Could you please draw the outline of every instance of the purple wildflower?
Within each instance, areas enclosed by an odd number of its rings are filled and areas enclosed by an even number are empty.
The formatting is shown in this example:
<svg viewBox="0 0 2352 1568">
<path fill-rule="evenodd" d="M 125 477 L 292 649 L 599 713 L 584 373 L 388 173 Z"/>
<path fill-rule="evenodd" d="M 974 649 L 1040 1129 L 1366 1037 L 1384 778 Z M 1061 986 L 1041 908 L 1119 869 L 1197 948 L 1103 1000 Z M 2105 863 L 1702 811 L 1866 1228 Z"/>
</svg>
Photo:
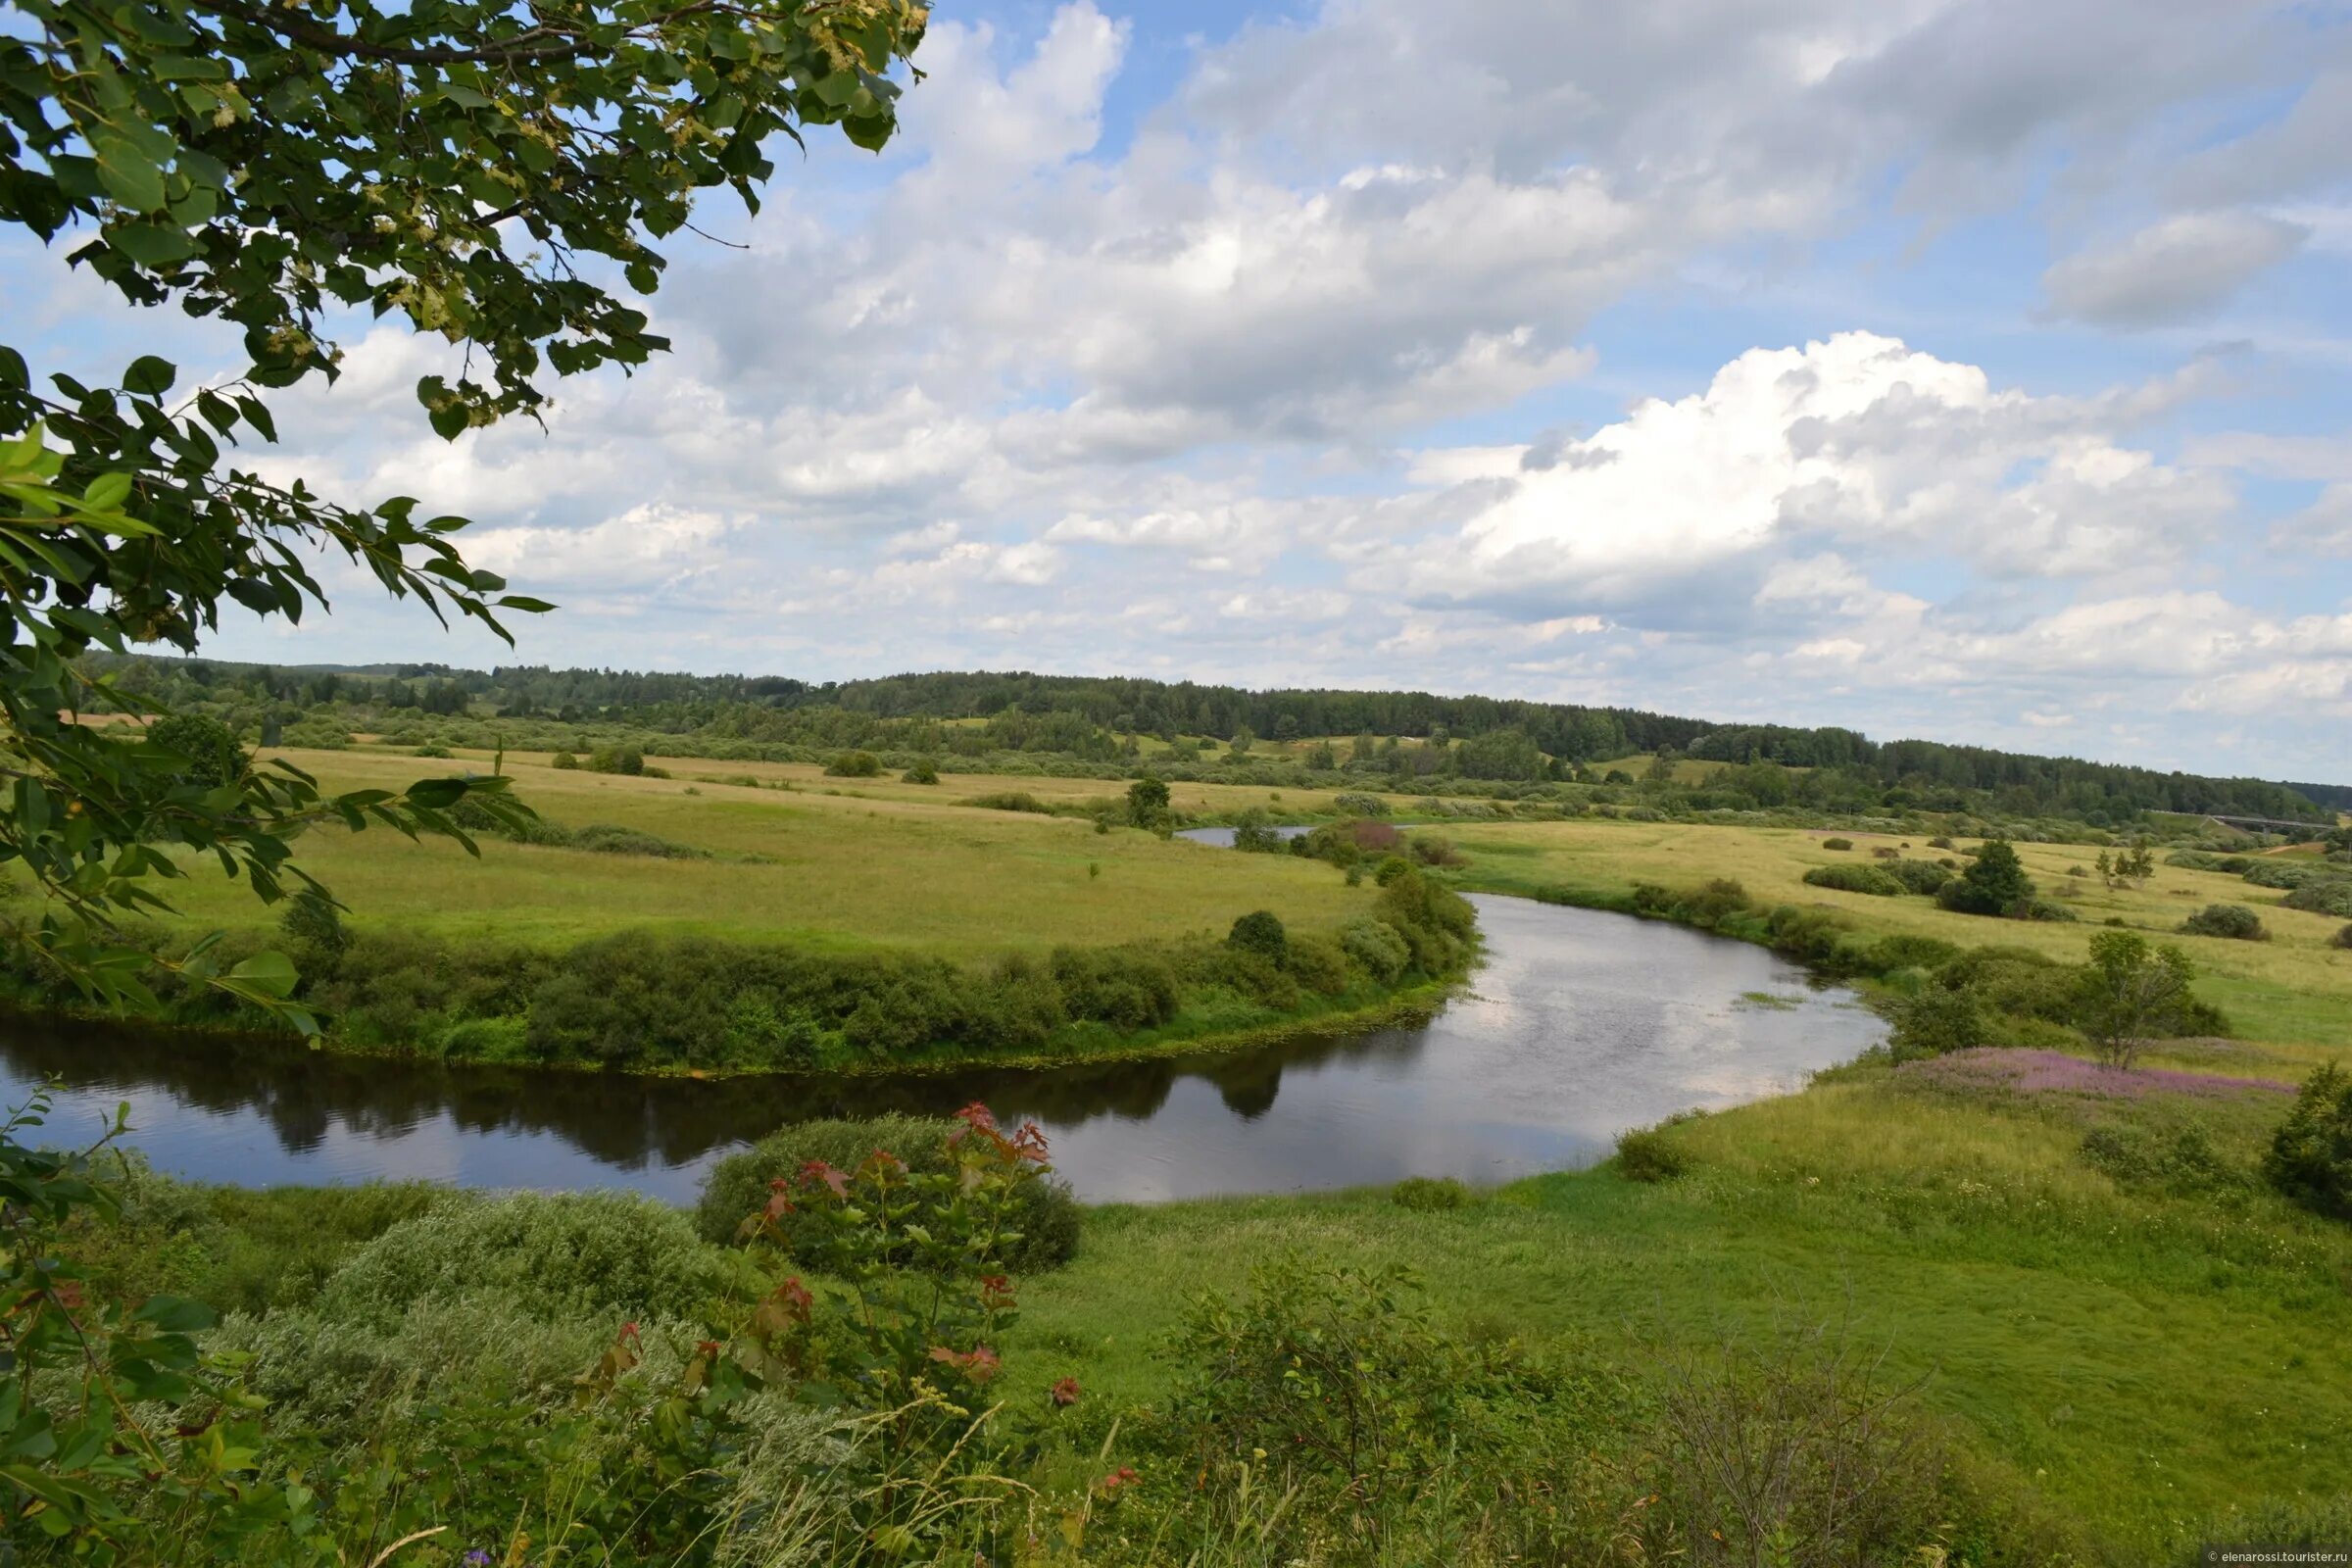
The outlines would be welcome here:
<svg viewBox="0 0 2352 1568">
<path fill-rule="evenodd" d="M 2253 1090 L 2292 1095 L 2293 1086 L 2267 1079 L 2205 1074 L 2154 1068 L 2127 1069 L 2107 1066 L 2057 1052 L 2009 1048 L 1981 1048 L 1903 1064 L 1897 1072 L 1918 1085 L 1956 1092 L 2071 1093 L 2109 1099 L 2137 1100 L 2158 1092 L 2205 1096 Z"/>
</svg>

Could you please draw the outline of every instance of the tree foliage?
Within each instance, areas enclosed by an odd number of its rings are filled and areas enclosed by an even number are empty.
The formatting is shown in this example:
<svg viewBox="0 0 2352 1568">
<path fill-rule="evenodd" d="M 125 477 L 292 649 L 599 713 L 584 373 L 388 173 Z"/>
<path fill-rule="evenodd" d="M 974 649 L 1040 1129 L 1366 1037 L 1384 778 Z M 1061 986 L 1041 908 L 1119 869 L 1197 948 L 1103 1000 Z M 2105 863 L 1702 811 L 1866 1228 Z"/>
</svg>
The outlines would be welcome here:
<svg viewBox="0 0 2352 1568">
<path fill-rule="evenodd" d="M 2108 1064 L 2129 1069 L 2147 1039 L 2177 1034 L 2188 1004 L 2193 968 L 2185 954 L 2171 944 L 2153 948 L 2144 938 L 2129 931 L 2105 930 L 2090 937 L 2088 961 L 2079 983 L 2080 1008 L 2076 1022 Z"/>
</svg>

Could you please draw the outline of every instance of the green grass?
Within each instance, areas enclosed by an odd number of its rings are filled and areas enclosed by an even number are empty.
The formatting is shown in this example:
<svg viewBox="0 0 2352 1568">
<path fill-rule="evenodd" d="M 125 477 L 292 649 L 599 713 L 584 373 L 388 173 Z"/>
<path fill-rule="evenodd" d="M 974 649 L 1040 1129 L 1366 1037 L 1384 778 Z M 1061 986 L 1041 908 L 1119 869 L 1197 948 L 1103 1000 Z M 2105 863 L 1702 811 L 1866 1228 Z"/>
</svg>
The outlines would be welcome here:
<svg viewBox="0 0 2352 1568">
<path fill-rule="evenodd" d="M 2123 1563 L 2146 1563 L 2199 1521 L 2259 1498 L 2334 1492 L 2352 1431 L 2352 1381 L 2336 1375 L 2352 1325 L 2352 1229 L 2303 1216 L 2251 1185 L 2223 1198 L 2126 1191 L 2075 1152 L 2093 1121 L 2194 1122 L 2246 1173 L 2283 1098 L 2154 1099 L 2135 1106 L 1954 1100 L 1879 1067 L 1671 1130 L 1696 1169 L 1674 1183 L 1636 1185 L 1608 1168 L 1519 1182 L 1458 1211 L 1410 1213 L 1379 1192 L 1095 1210 L 1077 1263 L 1030 1284 L 1006 1358 L 1023 1387 L 1068 1374 L 1114 1399 L 1147 1399 L 1161 1376 L 1149 1351 L 1195 1292 L 1237 1287 L 1250 1263 L 1297 1248 L 1367 1265 L 1401 1261 L 1422 1274 L 1441 1317 L 1463 1332 L 1568 1343 L 1598 1362 L 1653 1366 L 1662 1346 L 1709 1346 L 1807 1320 L 1839 1319 L 1855 1347 L 1885 1350 L 1891 1376 L 1926 1376 L 1924 1403 L 2019 1483 L 2076 1518 Z"/>
<path fill-rule="evenodd" d="M 794 792 L 707 782 L 686 772 L 665 780 L 558 770 L 509 756 L 519 798 L 565 826 L 610 822 L 714 853 L 691 862 L 484 841 L 478 861 L 447 840 L 415 845 L 387 831 L 316 830 L 298 842 L 298 860 L 351 907 L 354 929 L 388 928 L 446 937 L 496 936 L 553 948 L 623 928 L 647 927 L 828 950 L 890 946 L 968 961 L 999 955 L 1224 932 L 1238 915 L 1262 906 L 1302 931 L 1330 930 L 1370 906 L 1375 888 L 1349 888 L 1331 866 L 1287 858 L 1238 856 L 1126 829 L 1099 835 L 1086 820 L 970 808 L 957 800 L 1009 787 L 1004 778 L 948 775 L 938 788 L 872 780 L 820 782 L 819 769 L 741 763 L 741 771 L 795 784 Z M 206 861 L 190 859 L 192 875 L 168 891 L 191 927 L 268 928 L 276 916 Z M 331 788 L 397 787 L 452 766 L 432 760 L 352 753 L 287 753 Z M 1102 799 L 1113 788 L 1096 780 L 1020 779 L 1016 786 L 1048 799 Z M 1267 794 L 1225 786 L 1176 786 L 1187 808 L 1227 809 L 1239 798 Z"/>
<path fill-rule="evenodd" d="M 1622 894 L 1642 881 L 1683 889 L 1719 877 L 1735 879 L 1760 904 L 1786 903 L 1838 909 L 1863 933 L 1931 935 L 1966 947 L 1998 944 L 2029 948 L 2072 963 L 2082 961 L 2090 936 L 2111 918 L 2182 946 L 2199 969 L 2198 994 L 2228 1010 L 2238 1032 L 2251 1039 L 2330 1049 L 2352 1047 L 2352 953 L 2328 946 L 2342 920 L 2281 907 L 2282 892 L 2250 886 L 2233 875 L 2161 866 L 2142 888 L 2107 889 L 2094 878 L 2070 878 L 2069 867 L 2091 862 L 2097 852 L 2085 846 L 2020 844 L 2017 852 L 2044 893 L 2077 913 L 2077 923 L 1998 921 L 1944 911 L 1925 897 L 1884 898 L 1805 885 L 1805 870 L 1827 864 L 1870 864 L 1873 848 L 1904 846 L 1901 837 L 1845 830 L 1854 851 L 1825 851 L 1822 831 L 1580 819 L 1554 823 L 1449 824 L 1446 832 L 1469 863 L 1455 878 L 1464 888 L 1537 896 L 1561 887 Z M 2274 938 L 2261 944 L 2175 934 L 2183 917 L 2210 903 L 2236 903 L 2258 909 Z M 1913 838 L 1903 856 L 1931 859 L 1949 855 Z"/>
</svg>

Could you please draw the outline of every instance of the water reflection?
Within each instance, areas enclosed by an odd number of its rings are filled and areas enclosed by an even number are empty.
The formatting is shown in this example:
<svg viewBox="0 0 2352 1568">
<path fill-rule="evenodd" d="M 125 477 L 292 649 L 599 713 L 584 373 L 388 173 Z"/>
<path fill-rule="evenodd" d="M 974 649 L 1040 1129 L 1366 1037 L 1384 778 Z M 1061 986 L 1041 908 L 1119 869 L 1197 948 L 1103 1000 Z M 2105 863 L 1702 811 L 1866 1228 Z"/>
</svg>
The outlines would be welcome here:
<svg viewBox="0 0 2352 1568">
<path fill-rule="evenodd" d="M 1296 1191 L 1446 1173 L 1480 1182 L 1592 1161 L 1621 1130 L 1690 1105 L 1721 1106 L 1795 1086 L 1807 1071 L 1850 1056 L 1876 1039 L 1878 1023 L 1758 949 L 1609 914 L 1477 898 L 1491 959 L 1469 994 L 1425 1026 L 1231 1053 L 1024 1071 L 979 1069 L 913 1078 L 792 1077 L 700 1083 L 342 1056 L 271 1041 L 236 1043 L 0 1019 L 0 1095 L 17 1098 L 51 1075 L 66 1082 L 52 1128 L 59 1142 L 77 1137 L 128 1100 L 138 1145 L 166 1171 L 250 1185 L 414 1177 L 495 1187 L 630 1187 L 682 1202 L 718 1155 L 786 1122 L 820 1116 L 949 1110 L 974 1100 L 1047 1127 L 1061 1170 L 1087 1198 L 1152 1200 L 1215 1192 Z M 1740 994 L 1762 990 L 1798 999 L 1787 1010 L 1742 1005 Z"/>
</svg>

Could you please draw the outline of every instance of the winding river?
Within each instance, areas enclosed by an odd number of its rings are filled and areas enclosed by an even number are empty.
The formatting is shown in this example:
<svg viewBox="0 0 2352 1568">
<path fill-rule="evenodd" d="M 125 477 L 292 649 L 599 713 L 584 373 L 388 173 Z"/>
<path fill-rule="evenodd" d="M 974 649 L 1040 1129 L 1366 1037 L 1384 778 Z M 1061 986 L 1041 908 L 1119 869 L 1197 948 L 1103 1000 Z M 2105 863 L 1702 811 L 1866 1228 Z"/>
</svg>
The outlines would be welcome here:
<svg viewBox="0 0 2352 1568">
<path fill-rule="evenodd" d="M 1844 991 L 1809 989 L 1805 975 L 1760 948 L 1616 914 L 1474 895 L 1489 956 L 1468 990 L 1424 1026 L 1238 1052 L 1025 1071 L 974 1070 L 906 1078 L 644 1079 L 344 1056 L 289 1045 L 218 1042 L 0 1020 L 0 1100 L 12 1105 L 51 1077 L 60 1081 L 46 1142 L 79 1142 L 127 1101 L 135 1145 L 166 1173 L 255 1186 L 416 1178 L 492 1188 L 625 1188 L 691 1202 L 709 1166 L 727 1152 L 793 1119 L 897 1110 L 944 1112 L 981 1099 L 1006 1119 L 1035 1118 L 1050 1133 L 1056 1166 L 1086 1200 L 1151 1201 L 1216 1194 L 1298 1192 L 1444 1174 L 1482 1184 L 1604 1158 L 1617 1132 L 1691 1106 L 1721 1107 L 1800 1086 L 1808 1072 L 1851 1057 L 1881 1037 L 1882 1025 Z"/>
</svg>

